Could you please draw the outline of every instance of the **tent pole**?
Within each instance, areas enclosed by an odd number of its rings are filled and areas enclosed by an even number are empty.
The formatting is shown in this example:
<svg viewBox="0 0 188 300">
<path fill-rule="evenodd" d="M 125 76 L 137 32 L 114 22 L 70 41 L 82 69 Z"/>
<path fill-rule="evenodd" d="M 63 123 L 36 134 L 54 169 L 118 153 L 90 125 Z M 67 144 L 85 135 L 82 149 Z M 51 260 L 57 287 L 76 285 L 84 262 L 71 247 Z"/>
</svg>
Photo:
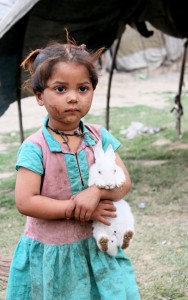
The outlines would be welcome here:
<svg viewBox="0 0 188 300">
<path fill-rule="evenodd" d="M 20 137 L 20 142 L 21 144 L 24 140 L 24 136 L 23 123 L 22 113 L 21 100 L 21 71 L 20 66 L 22 54 L 22 50 L 21 53 L 18 54 L 18 60 L 17 58 L 18 66 L 17 72 L 16 74 L 17 78 L 16 93 L 17 102 L 18 114 L 19 121 Z"/>
<path fill-rule="evenodd" d="M 22 116 L 21 97 L 21 86 L 22 82 L 21 77 L 21 70 L 20 66 L 22 59 L 24 42 L 26 29 L 27 29 L 28 20 L 30 15 L 30 13 L 29 11 L 20 21 L 20 25 L 19 25 L 21 29 L 20 32 L 20 48 L 18 49 L 17 58 L 17 67 L 16 76 L 17 80 L 16 85 L 16 95 L 17 99 L 18 115 L 19 120 L 20 138 L 20 142 L 23 143 L 24 139 L 23 119 Z"/>
<path fill-rule="evenodd" d="M 110 103 L 111 86 L 113 74 L 115 65 L 116 59 L 117 54 L 121 40 L 121 38 L 125 28 L 124 29 L 124 24 L 121 24 L 118 36 L 117 42 L 114 53 L 113 52 L 112 61 L 109 77 L 108 84 L 107 96 L 106 113 L 106 129 L 109 130 L 109 121 Z"/>
<path fill-rule="evenodd" d="M 180 76 L 178 91 L 178 93 L 175 97 L 174 102 L 174 106 L 171 110 L 172 113 L 175 109 L 176 115 L 176 129 L 179 136 L 181 136 L 181 118 L 183 114 L 183 107 L 181 103 L 181 97 L 183 82 L 185 70 L 186 57 L 188 44 L 188 39 L 187 39 L 184 44 L 184 51 L 182 61 Z"/>
<path fill-rule="evenodd" d="M 23 128 L 22 115 L 21 100 L 20 96 L 17 96 L 17 101 L 18 113 L 19 121 L 20 137 L 20 142 L 21 144 L 24 140 L 24 132 Z"/>
</svg>

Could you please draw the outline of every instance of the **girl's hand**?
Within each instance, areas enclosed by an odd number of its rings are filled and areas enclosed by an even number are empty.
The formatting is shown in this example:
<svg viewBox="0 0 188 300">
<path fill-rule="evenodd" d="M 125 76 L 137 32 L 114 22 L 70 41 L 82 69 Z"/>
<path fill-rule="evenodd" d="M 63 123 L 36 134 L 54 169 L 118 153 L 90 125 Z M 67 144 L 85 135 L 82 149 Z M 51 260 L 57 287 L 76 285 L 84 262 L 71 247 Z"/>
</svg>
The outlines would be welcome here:
<svg viewBox="0 0 188 300">
<path fill-rule="evenodd" d="M 110 225 L 112 224 L 104 217 L 110 217 L 115 218 L 116 216 L 115 212 L 116 210 L 115 205 L 114 207 L 113 201 L 109 200 L 101 200 L 95 210 L 92 214 L 90 219 L 94 221 L 98 221 L 104 224 L 109 226 Z"/>
<path fill-rule="evenodd" d="M 79 193 L 72 196 L 70 200 L 71 201 L 73 202 L 72 206 L 70 201 L 70 204 L 66 211 L 66 217 L 69 219 L 74 211 L 74 215 L 75 219 L 82 221 L 86 221 L 90 220 L 92 214 L 96 208 L 100 200 L 100 196 L 101 194 L 100 189 L 93 185 L 85 190 Z"/>
</svg>

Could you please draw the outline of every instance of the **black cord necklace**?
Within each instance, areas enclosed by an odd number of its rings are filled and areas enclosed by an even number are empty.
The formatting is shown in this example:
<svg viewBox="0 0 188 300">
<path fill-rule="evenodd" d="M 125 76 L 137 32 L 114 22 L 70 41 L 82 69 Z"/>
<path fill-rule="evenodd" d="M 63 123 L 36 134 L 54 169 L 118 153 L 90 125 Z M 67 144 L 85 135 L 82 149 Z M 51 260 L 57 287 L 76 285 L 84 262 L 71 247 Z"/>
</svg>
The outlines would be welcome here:
<svg viewBox="0 0 188 300">
<path fill-rule="evenodd" d="M 84 135 L 84 134 L 81 129 L 80 127 L 76 129 L 73 133 L 66 133 L 62 131 L 60 131 L 57 129 L 51 128 L 48 124 L 47 127 L 48 128 L 55 133 L 61 136 L 61 137 L 64 141 L 63 144 L 66 144 L 70 152 L 71 150 L 71 149 L 68 143 L 69 143 L 69 138 L 67 137 L 72 136 L 83 137 Z"/>
</svg>

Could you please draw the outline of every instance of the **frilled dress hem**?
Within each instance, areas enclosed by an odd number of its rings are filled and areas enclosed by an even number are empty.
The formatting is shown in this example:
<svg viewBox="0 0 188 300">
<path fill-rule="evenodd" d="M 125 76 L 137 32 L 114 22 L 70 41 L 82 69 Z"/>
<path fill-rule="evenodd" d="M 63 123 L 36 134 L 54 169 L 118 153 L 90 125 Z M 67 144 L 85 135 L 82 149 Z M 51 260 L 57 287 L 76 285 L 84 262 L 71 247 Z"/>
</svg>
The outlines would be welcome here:
<svg viewBox="0 0 188 300">
<path fill-rule="evenodd" d="M 125 255 L 120 248 L 116 257 L 112 257 L 107 254 L 100 251 L 97 246 L 93 238 L 87 238 L 71 244 L 61 245 L 48 245 L 24 236 L 22 236 L 16 248 L 10 270 L 8 287 L 7 289 L 6 300 L 114 300 L 140 300 L 138 289 L 133 268 L 130 260 Z"/>
</svg>

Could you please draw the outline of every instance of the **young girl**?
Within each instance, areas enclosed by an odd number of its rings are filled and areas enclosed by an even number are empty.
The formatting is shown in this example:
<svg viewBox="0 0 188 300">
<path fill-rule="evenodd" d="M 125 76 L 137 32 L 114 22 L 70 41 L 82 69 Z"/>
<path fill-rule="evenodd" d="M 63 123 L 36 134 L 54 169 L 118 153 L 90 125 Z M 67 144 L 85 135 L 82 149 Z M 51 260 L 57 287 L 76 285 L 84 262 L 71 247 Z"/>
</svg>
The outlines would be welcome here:
<svg viewBox="0 0 188 300">
<path fill-rule="evenodd" d="M 78 46 L 68 40 L 67 44 L 52 43 L 43 49 L 38 49 L 30 53 L 21 65 L 31 73 L 29 83 L 40 106 L 44 106 L 48 114 L 41 129 L 25 140 L 19 150 L 16 167 L 18 171 L 15 190 L 16 205 L 19 212 L 27 216 L 25 231 L 18 244 L 12 262 L 9 278 L 6 299 L 11 300 L 134 300 L 140 299 L 133 269 L 130 261 L 120 248 L 116 257 L 112 257 L 99 250 L 92 235 L 92 221 L 97 220 L 109 226 L 105 216 L 115 217 L 115 209 L 112 201 L 117 201 L 123 197 L 129 192 L 131 184 L 128 172 L 116 151 L 117 164 L 122 167 L 127 176 L 127 180 L 123 187 L 110 190 L 100 189 L 94 185 L 89 188 L 87 184 L 90 165 L 94 162 L 93 149 L 100 138 L 104 149 L 111 143 L 115 152 L 121 144 L 105 129 L 98 125 L 84 124 L 82 119 L 88 112 L 91 106 L 94 92 L 98 81 L 97 71 L 94 63 L 100 56 L 103 50 L 102 48 L 92 54 L 84 45 Z"/>
</svg>

